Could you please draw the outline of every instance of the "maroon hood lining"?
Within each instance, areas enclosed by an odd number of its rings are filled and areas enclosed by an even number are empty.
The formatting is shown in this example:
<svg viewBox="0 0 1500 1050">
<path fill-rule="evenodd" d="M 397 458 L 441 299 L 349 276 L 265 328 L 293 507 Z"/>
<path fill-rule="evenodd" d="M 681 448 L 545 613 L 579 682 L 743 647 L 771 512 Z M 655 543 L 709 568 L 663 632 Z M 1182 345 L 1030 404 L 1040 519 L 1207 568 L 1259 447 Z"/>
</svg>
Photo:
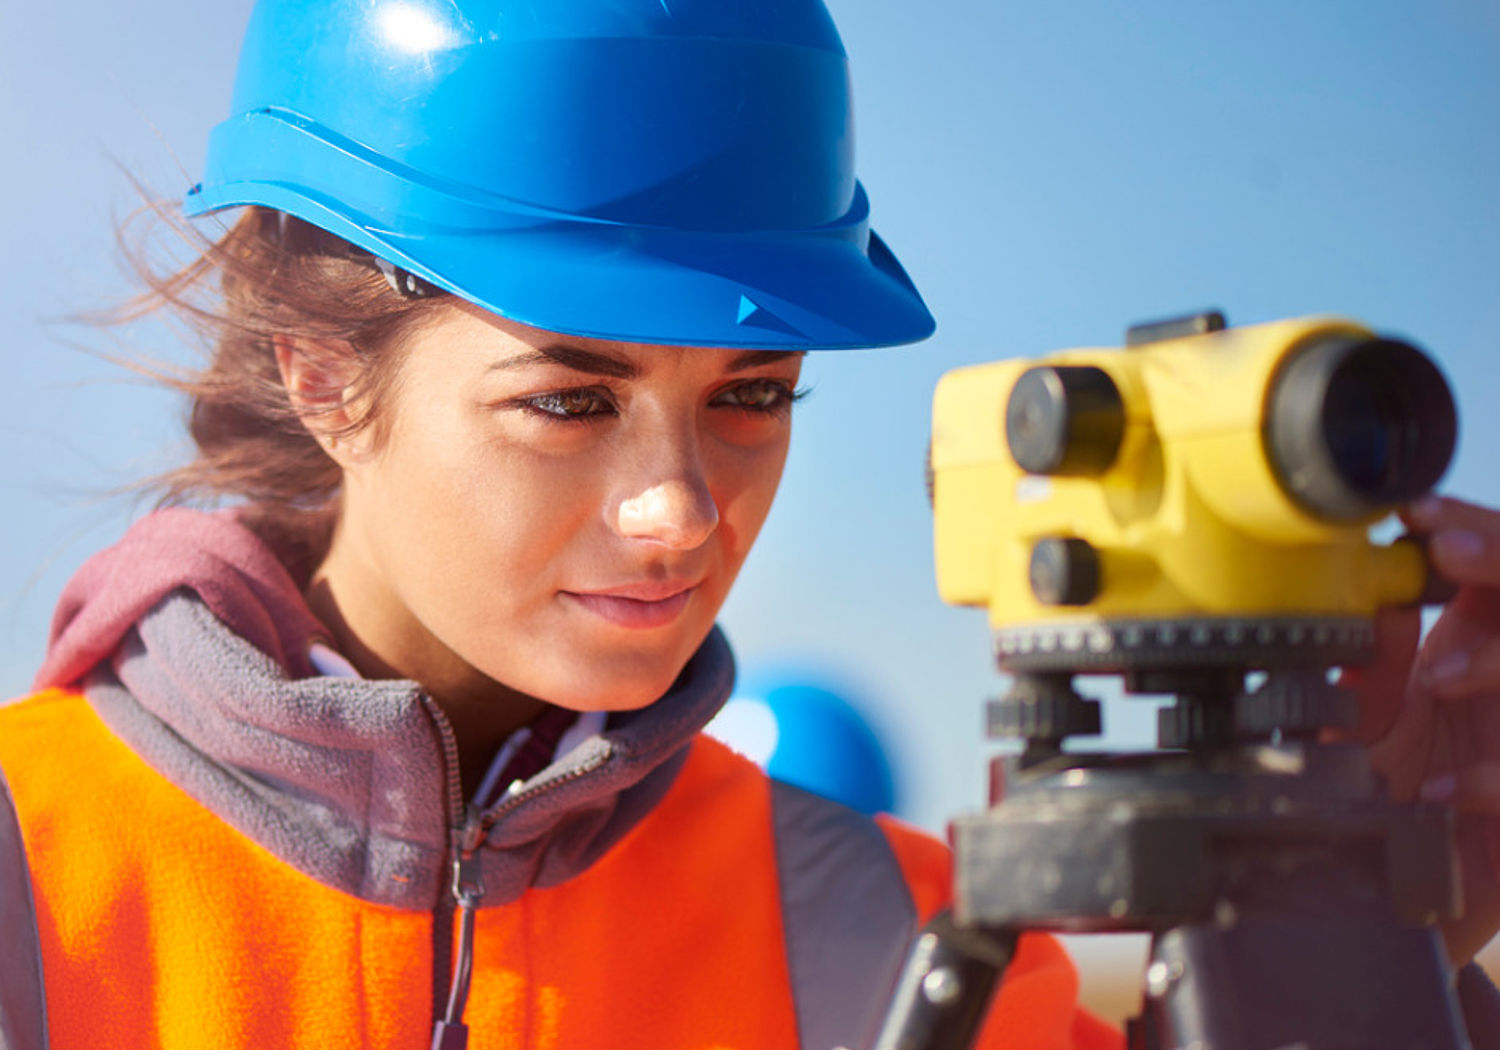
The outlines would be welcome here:
<svg viewBox="0 0 1500 1050">
<path fill-rule="evenodd" d="M 207 512 L 169 507 L 146 516 L 129 529 L 119 543 L 92 556 L 66 585 L 54 614 L 46 657 L 34 681 L 36 690 L 77 685 L 94 668 L 107 662 L 133 627 L 168 594 L 181 589 L 192 591 L 225 626 L 273 659 L 295 679 L 315 674 L 307 656 L 311 639 L 332 637 L 309 610 L 294 580 L 269 547 L 230 511 Z"/>
</svg>

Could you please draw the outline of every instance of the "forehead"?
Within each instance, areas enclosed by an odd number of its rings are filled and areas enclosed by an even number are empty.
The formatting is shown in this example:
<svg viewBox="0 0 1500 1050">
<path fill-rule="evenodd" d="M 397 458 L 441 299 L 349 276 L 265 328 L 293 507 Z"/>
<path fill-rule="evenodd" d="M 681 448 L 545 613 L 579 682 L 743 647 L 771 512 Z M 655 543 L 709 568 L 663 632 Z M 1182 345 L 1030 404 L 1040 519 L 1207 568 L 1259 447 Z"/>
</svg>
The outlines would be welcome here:
<svg viewBox="0 0 1500 1050">
<path fill-rule="evenodd" d="M 489 371 L 506 371 L 549 364 L 611 378 L 636 379 L 660 372 L 739 372 L 764 367 L 794 367 L 804 355 L 802 351 L 750 350 L 739 348 L 686 347 L 624 342 L 555 333 L 498 316 L 461 300 L 437 316 L 426 335 L 443 343 L 450 352 L 444 356 L 450 364 L 454 350 L 468 358 L 470 363 Z"/>
</svg>

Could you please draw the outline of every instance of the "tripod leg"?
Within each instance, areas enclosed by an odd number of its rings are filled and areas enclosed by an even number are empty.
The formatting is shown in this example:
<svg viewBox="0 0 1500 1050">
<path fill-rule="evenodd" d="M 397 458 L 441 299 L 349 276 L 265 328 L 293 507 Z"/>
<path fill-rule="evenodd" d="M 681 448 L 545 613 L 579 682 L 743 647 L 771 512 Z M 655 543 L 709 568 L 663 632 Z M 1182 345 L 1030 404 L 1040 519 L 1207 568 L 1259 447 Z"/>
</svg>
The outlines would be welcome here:
<svg viewBox="0 0 1500 1050">
<path fill-rule="evenodd" d="M 1019 931 L 958 926 L 946 910 L 926 925 L 912 946 L 873 1050 L 968 1050 L 987 1011 L 999 977 L 1014 955 Z"/>
</svg>

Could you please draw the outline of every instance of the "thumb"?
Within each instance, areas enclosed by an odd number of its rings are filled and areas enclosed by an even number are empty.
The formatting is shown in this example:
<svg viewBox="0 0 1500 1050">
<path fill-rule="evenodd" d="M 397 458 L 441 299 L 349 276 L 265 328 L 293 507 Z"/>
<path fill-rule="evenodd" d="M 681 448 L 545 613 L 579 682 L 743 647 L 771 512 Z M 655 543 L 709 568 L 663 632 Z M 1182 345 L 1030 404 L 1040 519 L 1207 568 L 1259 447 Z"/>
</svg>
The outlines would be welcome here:
<svg viewBox="0 0 1500 1050">
<path fill-rule="evenodd" d="M 1500 761 L 1483 761 L 1471 764 L 1458 770 L 1434 776 L 1423 783 L 1419 791 L 1419 797 L 1422 802 L 1451 804 L 1458 812 L 1500 814 Z"/>
<path fill-rule="evenodd" d="M 1340 677 L 1340 684 L 1352 689 L 1359 699 L 1359 720 L 1354 734 L 1361 743 L 1369 745 L 1385 737 L 1394 727 L 1402 708 L 1421 633 L 1420 610 L 1387 608 L 1378 611 L 1374 623 L 1375 643 L 1373 663 L 1363 666 L 1344 669 Z"/>
</svg>

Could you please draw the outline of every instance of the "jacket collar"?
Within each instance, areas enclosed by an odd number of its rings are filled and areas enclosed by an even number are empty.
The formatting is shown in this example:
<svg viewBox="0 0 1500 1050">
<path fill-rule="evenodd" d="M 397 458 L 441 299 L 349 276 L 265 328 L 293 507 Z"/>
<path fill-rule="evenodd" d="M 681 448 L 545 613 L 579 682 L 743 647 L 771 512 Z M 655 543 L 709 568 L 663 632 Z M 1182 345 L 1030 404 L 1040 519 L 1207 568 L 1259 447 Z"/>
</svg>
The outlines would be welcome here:
<svg viewBox="0 0 1500 1050">
<path fill-rule="evenodd" d="M 74 677 L 87 657 L 98 661 L 82 676 L 91 704 L 112 730 L 163 775 L 248 837 L 318 881 L 370 901 L 401 907 L 432 907 L 446 891 L 453 829 L 465 820 L 450 730 L 438 707 L 415 683 L 312 676 L 306 647 L 320 631 L 289 577 L 249 531 L 225 516 L 173 510 L 174 522 L 146 519 L 121 546 L 156 561 L 147 573 L 132 569 L 116 548 L 84 568 L 58 615 L 60 641 L 48 659 L 55 681 Z M 477 818 L 487 832 L 480 852 L 485 907 L 513 900 L 531 887 L 554 885 L 582 872 L 647 814 L 675 779 L 694 736 L 727 700 L 735 672 L 727 642 L 715 627 L 665 696 L 643 710 L 612 714 L 604 731 L 586 740 Z M 169 572 L 172 564 L 211 568 L 209 580 Z M 183 526 L 199 538 L 184 551 Z M 174 559 L 159 550 L 162 543 L 177 543 Z M 228 555 L 214 543 L 228 536 Z"/>
</svg>

